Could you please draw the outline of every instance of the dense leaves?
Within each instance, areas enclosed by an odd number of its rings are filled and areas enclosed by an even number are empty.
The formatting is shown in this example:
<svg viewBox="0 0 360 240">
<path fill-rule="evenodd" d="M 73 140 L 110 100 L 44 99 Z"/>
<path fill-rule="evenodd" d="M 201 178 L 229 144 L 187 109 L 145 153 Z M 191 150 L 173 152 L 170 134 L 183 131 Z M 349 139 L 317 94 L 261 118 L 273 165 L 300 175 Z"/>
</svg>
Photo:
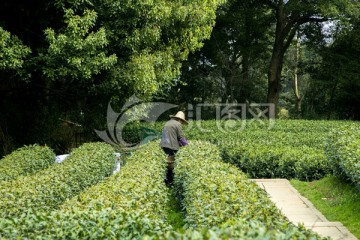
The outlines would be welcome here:
<svg viewBox="0 0 360 240">
<path fill-rule="evenodd" d="M 332 166 L 333 172 L 337 175 L 341 175 L 346 178 L 351 180 L 357 187 L 360 187 L 360 152 L 359 148 L 360 140 L 359 134 L 360 130 L 360 126 L 354 124 L 349 126 L 343 127 L 332 131 L 328 138 L 326 148 L 326 153 Z"/>
<path fill-rule="evenodd" d="M 153 1 L 127 0 L 123 1 L 107 0 L 83 1 L 60 0 L 51 2 L 41 0 L 33 1 L 31 4 L 24 0 L 13 2 L 4 0 L 0 4 L 0 27 L 6 26 L 6 32 L 1 28 L 0 56 L 0 78 L 6 82 L 1 88 L 0 103 L 0 131 L 13 138 L 4 137 L 0 134 L 0 143 L 5 150 L 33 142 L 46 143 L 55 149 L 61 140 L 58 135 L 56 139 L 48 137 L 58 130 L 59 118 L 69 120 L 83 126 L 86 130 L 86 136 L 94 141 L 93 130 L 102 128 L 104 123 L 104 112 L 110 100 L 121 106 L 133 93 L 148 100 L 156 93 L 163 93 L 178 80 L 182 61 L 186 60 L 189 54 L 201 48 L 204 40 L 209 38 L 216 19 L 216 10 L 223 0 L 200 1 L 171 1 L 159 0 Z M 12 68 L 19 70 L 21 66 L 25 66 L 20 77 L 5 70 Z M 11 33 L 17 35 L 28 47 L 24 47 L 16 37 L 10 37 Z M 25 126 L 20 137 L 18 133 L 18 125 Z M 33 52 L 28 58 L 24 59 L 29 50 Z M 19 109 L 15 113 L 12 109 Z"/>
<path fill-rule="evenodd" d="M 280 212 L 270 200 L 264 191 L 253 182 L 246 178 L 244 174 L 235 167 L 220 161 L 220 153 L 214 145 L 201 141 L 192 141 L 190 146 L 181 151 L 177 158 L 177 162 L 175 170 L 175 186 L 180 194 L 183 198 L 183 204 L 186 211 L 186 221 L 189 227 L 194 228 L 220 226 L 225 223 L 231 223 L 221 230 L 217 228 L 218 234 L 225 234 L 231 225 L 234 232 L 230 234 L 233 238 L 238 235 L 249 234 L 250 239 L 257 233 L 263 235 L 275 235 L 282 231 L 284 235 L 305 237 L 312 237 L 317 238 L 316 234 L 301 227 L 297 228 L 290 223 Z M 243 224 L 250 231 L 247 233 L 237 228 Z M 265 228 L 269 233 L 264 232 Z M 273 228 L 275 233 L 271 233 Z"/>
<path fill-rule="evenodd" d="M 44 62 L 44 75 L 53 80 L 63 80 L 65 78 L 70 78 L 74 81 L 91 78 L 92 75 L 99 74 L 103 70 L 109 69 L 111 67 L 115 64 L 117 59 L 116 55 L 106 56 L 104 49 L 108 44 L 108 42 L 104 28 L 99 29 L 97 32 L 90 32 L 91 28 L 94 28 L 97 16 L 95 12 L 88 10 L 84 11 L 84 16 L 76 16 L 73 11 L 70 9 L 65 11 L 65 15 L 67 26 L 64 33 L 56 34 L 53 29 L 45 29 L 46 40 L 49 42 L 49 47 L 46 54 L 40 56 Z"/>
<path fill-rule="evenodd" d="M 334 128 L 348 124 L 344 122 L 309 121 L 295 120 L 287 121 L 285 120 L 276 120 L 272 128 L 268 129 L 272 123 L 267 121 L 260 122 L 256 121 L 238 122 L 238 127 L 242 125 L 245 126 L 243 130 L 236 129 L 224 131 L 219 122 L 211 121 L 196 122 L 197 126 L 185 133 L 191 138 L 210 141 L 217 145 L 222 153 L 223 160 L 237 166 L 251 177 L 256 178 L 295 178 L 305 180 L 319 179 L 331 172 L 329 163 L 324 153 L 324 147 L 326 138 L 329 131 Z"/>
<path fill-rule="evenodd" d="M 93 239 L 106 238 L 129 239 L 141 239 L 144 235 L 155 236 L 160 236 L 172 228 L 165 223 L 166 217 L 167 192 L 164 181 L 166 164 L 166 157 L 158 145 L 158 142 L 153 142 L 139 149 L 126 161 L 126 165 L 122 167 L 120 172 L 110 177 L 105 181 L 90 188 L 63 204 L 59 210 L 48 213 L 30 210 L 11 219 L 0 219 L 0 236 L 11 238 L 30 238 L 47 239 L 51 238 L 64 239 Z"/>
<path fill-rule="evenodd" d="M 0 197 L 2 200 L 0 206 L 2 210 L 0 217 L 10 218 L 27 212 L 30 208 L 37 212 L 46 212 L 56 208 L 62 203 L 92 185 L 98 183 L 113 172 L 115 165 L 115 158 L 113 149 L 110 145 L 102 143 L 87 143 L 74 150 L 68 158 L 60 164 L 53 165 L 51 167 L 29 176 L 19 177 L 15 180 L 7 182 L 6 181 L 0 182 Z"/>
<path fill-rule="evenodd" d="M 164 181 L 166 165 L 166 157 L 155 141 L 139 149 L 130 157 L 119 173 L 110 177 L 104 182 L 92 187 L 65 203 L 60 209 L 49 212 L 43 211 L 33 208 L 28 209 L 10 218 L 0 218 L 0 236 L 5 238 L 70 239 L 94 239 L 105 238 L 138 239 L 235 239 L 243 238 L 250 239 L 266 238 L 271 239 L 287 239 L 291 238 L 302 239 L 322 239 L 314 233 L 301 226 L 296 226 L 288 222 L 267 196 L 265 192 L 235 167 L 221 161 L 220 152 L 216 146 L 204 141 L 191 141 L 189 146 L 182 149 L 177 157 L 175 172 L 175 187 L 182 201 L 186 212 L 187 230 L 174 231 L 166 224 L 164 210 L 167 199 Z M 90 144 L 86 146 L 96 149 L 95 145 Z"/>
<path fill-rule="evenodd" d="M 164 181 L 166 165 L 166 156 L 158 145 L 158 142 L 153 142 L 139 149 L 131 156 L 127 158 L 125 166 L 121 168 L 120 172 L 110 177 L 104 182 L 96 185 L 90 188 L 85 192 L 80 194 L 67 202 L 60 208 L 67 210 L 75 207 L 81 209 L 101 210 L 107 208 L 112 208 L 122 212 L 132 212 L 150 216 L 148 217 L 165 220 L 165 210 L 167 199 L 167 193 Z"/>
<path fill-rule="evenodd" d="M 0 219 L 0 237 L 7 239 L 16 239 L 20 238 L 35 239 L 88 239 L 141 239 L 146 235 L 155 237 L 162 236 L 169 227 L 163 222 L 150 219 L 143 215 L 133 212 L 129 213 L 107 208 L 99 211 L 95 210 L 80 210 L 72 209 L 72 211 L 55 211 L 48 213 L 32 211 L 32 210 L 27 211 L 26 214 L 22 214 L 11 219 Z M 160 237 L 156 239 L 164 239 Z"/>
<path fill-rule="evenodd" d="M 53 151 L 49 147 L 45 146 L 33 145 L 25 146 L 21 148 L 16 150 L 2 159 L 0 161 L 0 181 L 5 180 L 11 180 L 23 175 L 29 175 L 46 168 L 53 164 L 55 161 L 55 155 Z"/>
<path fill-rule="evenodd" d="M 5 30 L 0 26 L 0 70 L 9 69 L 17 69 L 22 67 L 24 62 L 24 58 L 31 52 L 30 48 L 24 46 L 21 42 L 16 36 L 12 36 L 9 32 Z"/>
</svg>

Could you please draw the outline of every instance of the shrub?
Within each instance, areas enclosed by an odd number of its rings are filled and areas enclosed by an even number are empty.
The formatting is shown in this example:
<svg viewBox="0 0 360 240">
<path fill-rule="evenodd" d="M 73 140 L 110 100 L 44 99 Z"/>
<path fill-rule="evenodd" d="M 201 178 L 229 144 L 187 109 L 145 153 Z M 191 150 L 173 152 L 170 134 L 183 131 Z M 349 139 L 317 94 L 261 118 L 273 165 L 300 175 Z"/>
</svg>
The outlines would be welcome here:
<svg viewBox="0 0 360 240">
<path fill-rule="evenodd" d="M 301 227 L 296 227 L 285 218 L 267 196 L 265 191 L 257 186 L 257 184 L 247 179 L 245 175 L 236 168 L 226 163 L 220 162 L 219 152 L 214 145 L 204 142 L 199 141 L 197 142 L 192 142 L 190 146 L 181 151 L 177 159 L 177 164 L 175 170 L 175 186 L 180 195 L 182 195 L 184 208 L 186 211 L 186 221 L 189 227 L 196 229 L 203 227 L 216 229 L 211 232 L 205 232 L 204 236 L 211 234 L 215 231 L 214 235 L 219 237 L 228 235 L 234 238 L 247 236 L 248 237 L 277 235 L 289 238 L 297 236 L 304 238 L 313 237 L 315 240 L 318 236 L 314 233 Z"/>
<path fill-rule="evenodd" d="M 333 171 L 335 175 L 341 175 L 351 180 L 356 186 L 360 188 L 360 151 L 359 147 L 360 143 L 360 138 L 359 134 L 360 130 L 360 126 L 355 124 L 351 125 L 345 126 L 333 130 L 329 135 L 326 147 L 325 148 L 326 154 L 331 164 Z"/>
<path fill-rule="evenodd" d="M 309 181 L 315 179 L 319 179 L 330 173 L 330 167 L 325 155 L 322 150 L 318 150 L 307 146 L 295 147 L 284 146 L 282 147 L 247 143 L 242 144 L 235 144 L 223 149 L 223 156 L 224 160 L 237 166 L 251 177 L 254 178 L 285 178 L 290 179 L 294 178 Z"/>
<path fill-rule="evenodd" d="M 135 152 L 132 156 L 128 157 L 126 165 L 122 168 L 120 172 L 112 176 L 105 181 L 92 187 L 65 203 L 61 208 L 65 210 L 75 207 L 82 209 L 87 209 L 100 210 L 104 208 L 110 208 L 125 212 L 133 212 L 140 213 L 164 220 L 166 216 L 167 189 L 164 182 L 166 165 L 166 156 L 158 145 L 158 142 L 151 142 Z"/>
<path fill-rule="evenodd" d="M 153 236 L 159 236 L 172 228 L 166 222 L 167 191 L 164 181 L 166 165 L 166 158 L 156 141 L 144 146 L 127 159 L 127 163 L 120 172 L 110 177 L 106 181 L 91 187 L 82 193 L 63 204 L 59 210 L 48 213 L 31 210 L 25 214 L 9 219 L 0 219 L 0 234 L 7 238 L 66 239 L 139 239 L 146 235 Z"/>
<path fill-rule="evenodd" d="M 221 161 L 219 150 L 214 145 L 204 142 L 191 142 L 191 146 L 184 148 L 176 160 L 175 177 L 176 189 L 181 192 L 188 215 L 187 219 L 189 226 L 200 228 L 175 231 L 162 220 L 164 216 L 163 211 L 158 211 L 166 205 L 166 196 L 163 181 L 166 163 L 164 155 L 156 143 L 152 143 L 135 152 L 119 173 L 65 203 L 61 209 L 48 213 L 31 209 L 17 216 L 8 219 L 0 218 L 0 237 L 14 239 L 24 238 L 29 239 L 199 239 L 297 239 L 318 239 L 317 235 L 306 229 L 292 225 L 283 217 L 266 196 L 265 192 L 254 183 L 246 179 L 244 174 L 234 167 Z"/>
<path fill-rule="evenodd" d="M 78 210 L 74 208 L 70 211 L 54 211 L 49 213 L 41 212 L 37 212 L 30 210 L 25 214 L 9 219 L 0 219 L 0 239 L 11 239 L 73 239 L 75 240 L 80 239 L 141 239 L 146 235 L 154 237 L 163 235 L 165 231 L 170 229 L 164 222 L 150 219 L 143 215 L 133 212 L 129 213 L 114 210 L 109 208 L 98 211 L 89 209 L 83 210 Z"/>
<path fill-rule="evenodd" d="M 184 205 L 187 215 L 186 220 L 190 227 L 210 227 L 225 223 L 226 221 L 241 217 L 246 219 L 263 218 L 274 216 L 283 218 L 276 208 L 271 204 L 264 191 L 257 187 L 256 183 L 247 180 L 245 175 L 236 168 L 226 163 L 221 162 L 219 152 L 215 146 L 204 142 L 192 142 L 193 145 L 181 151 L 177 159 L 177 165 L 175 169 L 175 182 L 177 190 L 184 195 Z"/>
<path fill-rule="evenodd" d="M 103 143 L 87 143 L 76 149 L 71 153 L 67 160 L 60 164 L 53 165 L 52 167 L 41 171 L 36 174 L 29 176 L 19 177 L 15 180 L 10 182 L 0 182 L 0 199 L 1 217 L 13 217 L 25 212 L 31 207 L 37 211 L 49 211 L 56 208 L 67 199 L 72 197 L 90 186 L 99 182 L 111 174 L 115 166 L 115 162 L 114 151 L 110 145 Z"/>
<path fill-rule="evenodd" d="M 210 239 L 215 240 L 229 239 L 227 240 L 250 239 L 274 239 L 278 240 L 299 239 L 328 239 L 326 238 L 322 238 L 316 235 L 312 232 L 306 229 L 302 226 L 297 226 L 290 224 L 283 227 L 283 229 L 269 229 L 263 224 L 259 221 L 255 220 L 249 220 L 239 219 L 234 222 L 229 222 L 222 225 L 210 228 L 196 229 L 189 229 L 184 232 L 168 231 L 164 233 L 160 239 L 174 240 L 179 239 L 191 239 L 206 240 Z"/>
<path fill-rule="evenodd" d="M 7 180 L 12 180 L 20 176 L 29 175 L 46 168 L 53 164 L 55 161 L 55 155 L 53 151 L 49 147 L 45 146 L 41 146 L 34 144 L 36 145 L 25 146 L 14 151 L 0 160 L 0 181 Z"/>
</svg>

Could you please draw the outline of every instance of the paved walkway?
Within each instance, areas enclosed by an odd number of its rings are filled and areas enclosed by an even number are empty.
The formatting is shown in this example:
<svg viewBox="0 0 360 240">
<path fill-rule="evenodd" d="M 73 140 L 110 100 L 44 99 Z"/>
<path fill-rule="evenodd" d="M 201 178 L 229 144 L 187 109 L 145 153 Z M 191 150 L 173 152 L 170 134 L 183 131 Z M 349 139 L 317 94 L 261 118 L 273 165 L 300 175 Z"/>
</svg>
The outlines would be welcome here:
<svg viewBox="0 0 360 240">
<path fill-rule="evenodd" d="M 356 240 L 357 238 L 353 235 L 339 222 L 330 222 L 313 206 L 311 202 L 304 197 L 300 195 L 298 191 L 292 186 L 288 180 L 284 179 L 253 179 L 257 184 L 266 190 L 270 198 L 288 219 L 295 224 L 302 223 L 306 228 L 311 229 L 320 235 L 325 237 L 329 237 L 335 240 Z"/>
</svg>

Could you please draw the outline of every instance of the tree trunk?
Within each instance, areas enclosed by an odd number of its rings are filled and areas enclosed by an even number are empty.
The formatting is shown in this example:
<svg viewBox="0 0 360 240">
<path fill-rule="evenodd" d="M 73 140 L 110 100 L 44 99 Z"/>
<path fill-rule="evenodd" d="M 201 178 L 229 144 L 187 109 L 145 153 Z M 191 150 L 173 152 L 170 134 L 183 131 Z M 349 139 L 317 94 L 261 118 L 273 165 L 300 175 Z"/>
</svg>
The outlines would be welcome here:
<svg viewBox="0 0 360 240">
<path fill-rule="evenodd" d="M 282 52 L 282 44 L 278 42 L 279 43 L 275 43 L 273 52 L 269 68 L 268 75 L 268 89 L 267 102 L 275 105 L 275 110 L 277 111 L 278 104 L 281 88 L 280 79 L 281 81 L 281 75 L 283 64 L 283 59 L 284 55 Z"/>
<path fill-rule="evenodd" d="M 268 89 L 267 102 L 274 105 L 276 113 L 278 110 L 278 103 L 281 89 L 281 85 L 280 83 L 283 64 L 283 60 L 285 51 L 285 44 L 286 38 L 289 32 L 284 30 L 287 22 L 286 17 L 284 13 L 283 5 L 279 5 L 276 11 L 276 18 L 277 18 L 275 34 L 275 41 L 274 45 L 271 59 L 268 72 Z"/>
<path fill-rule="evenodd" d="M 242 63 L 242 69 L 241 73 L 242 79 L 242 86 L 247 86 L 246 95 L 245 93 L 244 100 L 250 98 L 251 94 L 252 87 L 250 81 L 249 70 L 250 66 L 249 61 L 249 55 L 246 53 L 244 53 Z"/>
<path fill-rule="evenodd" d="M 300 47 L 299 36 L 297 36 L 296 41 L 295 50 L 294 69 L 294 76 L 293 74 L 294 80 L 294 85 L 295 103 L 295 109 L 296 113 L 300 115 L 301 113 L 301 102 L 302 98 L 300 95 L 298 84 L 298 64 L 300 57 Z"/>
</svg>

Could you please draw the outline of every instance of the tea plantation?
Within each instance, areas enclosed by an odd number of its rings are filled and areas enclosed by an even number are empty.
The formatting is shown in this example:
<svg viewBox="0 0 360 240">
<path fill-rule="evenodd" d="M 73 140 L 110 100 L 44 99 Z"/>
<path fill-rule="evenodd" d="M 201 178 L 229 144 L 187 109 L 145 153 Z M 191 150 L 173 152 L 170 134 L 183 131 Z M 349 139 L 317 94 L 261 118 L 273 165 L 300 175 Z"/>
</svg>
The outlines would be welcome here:
<svg viewBox="0 0 360 240">
<path fill-rule="evenodd" d="M 267 125 L 256 122 L 247 123 L 246 128 L 239 132 L 219 131 L 219 123 L 212 121 L 204 121 L 200 127 L 190 123 L 185 133 L 189 141 L 189 146 L 182 148 L 177 155 L 174 180 L 174 190 L 184 212 L 184 227 L 176 230 L 168 223 L 167 216 L 168 189 L 164 182 L 166 171 L 166 157 L 158 145 L 158 141 L 154 141 L 142 146 L 126 159 L 126 163 L 117 174 L 111 175 L 116 163 L 113 148 L 105 143 L 88 143 L 74 150 L 68 159 L 59 164 L 46 165 L 42 164 L 48 156 L 54 158 L 52 151 L 44 148 L 21 149 L 0 160 L 0 176 L 4 175 L 6 169 L 21 169 L 11 177 L 0 179 L 1 190 L 0 239 L 183 239 L 322 239 L 317 234 L 301 226 L 297 226 L 288 221 L 268 198 L 265 192 L 248 178 L 282 178 L 306 180 L 319 179 L 330 174 L 341 175 L 360 187 L 360 153 L 357 147 L 360 143 L 360 124 L 351 122 L 309 121 L 277 121 L 273 128 L 269 130 Z M 23 170 L 28 163 L 20 157 L 14 157 L 21 151 L 26 151 L 19 156 L 25 156 L 27 152 L 38 160 L 33 166 L 45 166 L 33 171 Z M 148 127 L 161 131 L 163 122 Z"/>
</svg>

